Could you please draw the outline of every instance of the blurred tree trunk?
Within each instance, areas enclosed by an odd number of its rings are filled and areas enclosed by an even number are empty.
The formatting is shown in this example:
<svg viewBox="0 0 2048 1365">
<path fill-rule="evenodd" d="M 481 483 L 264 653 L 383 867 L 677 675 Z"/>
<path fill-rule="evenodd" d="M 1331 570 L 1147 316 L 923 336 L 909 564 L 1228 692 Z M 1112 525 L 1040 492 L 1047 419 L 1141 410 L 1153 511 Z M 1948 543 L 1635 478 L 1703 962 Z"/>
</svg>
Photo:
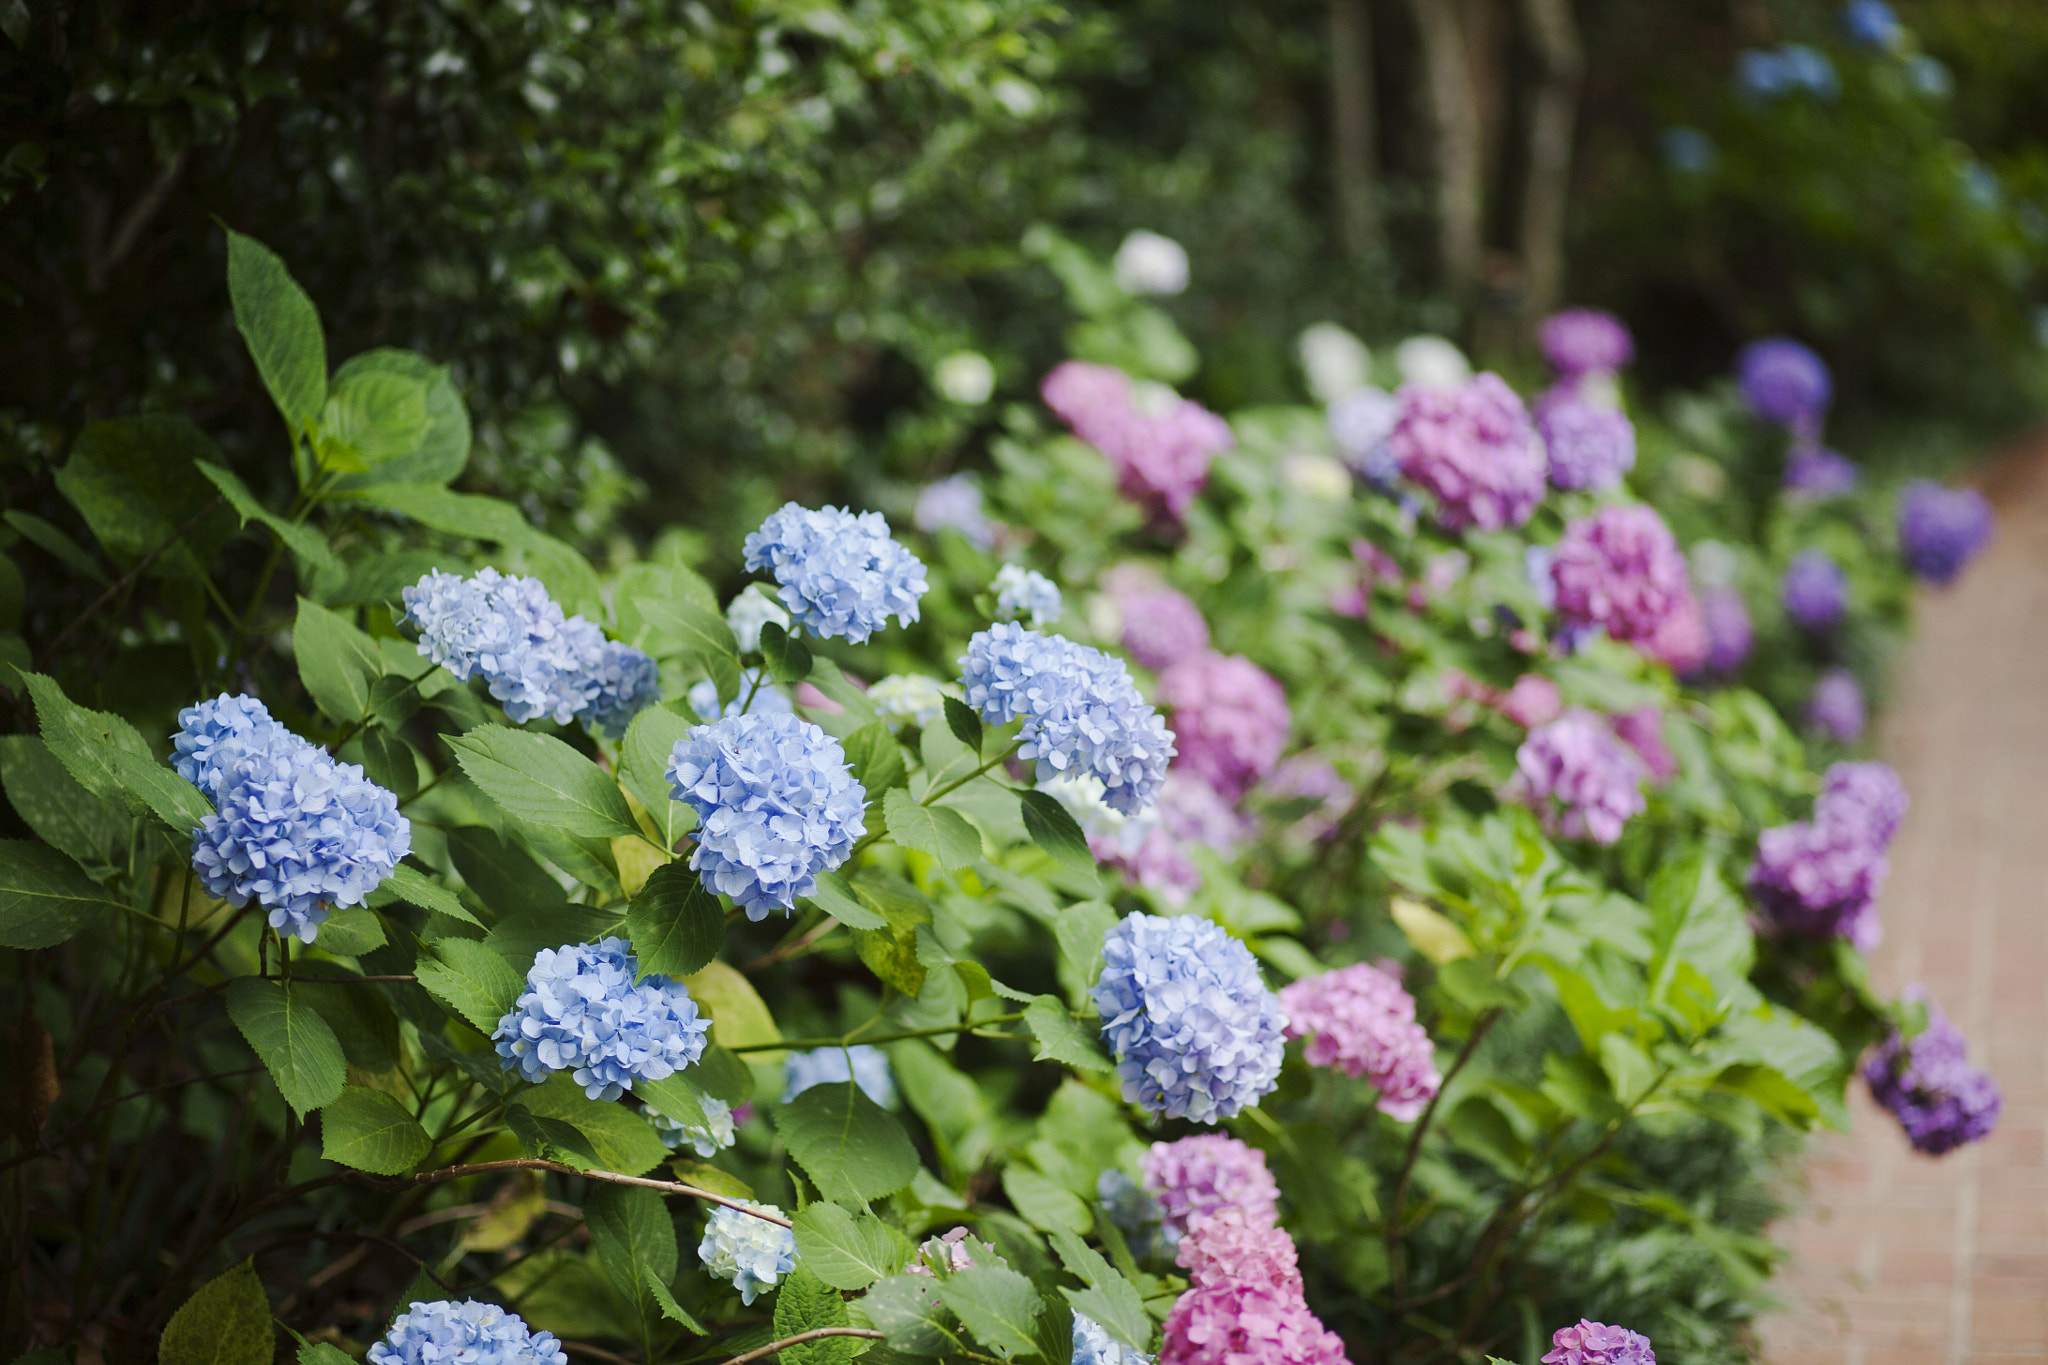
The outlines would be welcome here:
<svg viewBox="0 0 2048 1365">
<path fill-rule="evenodd" d="M 1464 30 L 1457 7 L 1448 0 L 1409 0 L 1422 48 L 1424 85 L 1431 115 L 1437 195 L 1439 266 L 1443 291 L 1462 309 L 1470 305 L 1479 277 L 1482 247 L 1483 129 Z"/>
<path fill-rule="evenodd" d="M 1539 321 L 1557 308 L 1563 296 L 1565 237 L 1575 123 L 1584 59 L 1569 0 L 1522 0 L 1522 10 L 1531 43 L 1538 57 L 1542 73 L 1533 91 L 1529 123 L 1528 161 L 1521 217 L 1521 317 L 1525 341 Z"/>
<path fill-rule="evenodd" d="M 1377 192 L 1375 97 L 1370 0 L 1330 0 L 1328 14 L 1330 65 L 1333 176 L 1339 241 L 1345 253 L 1354 260 L 1367 256 L 1379 247 L 1380 225 Z"/>
</svg>

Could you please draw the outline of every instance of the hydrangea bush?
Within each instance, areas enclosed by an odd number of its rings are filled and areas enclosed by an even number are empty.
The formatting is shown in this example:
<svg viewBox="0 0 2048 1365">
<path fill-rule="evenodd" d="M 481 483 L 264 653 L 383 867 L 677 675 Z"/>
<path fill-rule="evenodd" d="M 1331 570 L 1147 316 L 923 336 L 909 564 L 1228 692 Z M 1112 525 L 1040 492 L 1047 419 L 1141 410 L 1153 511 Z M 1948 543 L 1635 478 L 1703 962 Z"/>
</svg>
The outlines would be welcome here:
<svg viewBox="0 0 2048 1365">
<path fill-rule="evenodd" d="M 191 484 L 215 554 L 157 578 L 121 537 L 162 512 L 116 478 L 64 481 L 124 580 L 79 622 L 80 650 L 13 666 L 22 727 L 0 749 L 13 814 L 0 946 L 20 957 L 7 1048 L 20 1062 L 10 1215 L 94 1225 L 92 1258 L 33 1243 L 17 1278 L 171 1362 L 223 1351 L 275 1315 L 322 1365 L 349 1339 L 380 1365 L 464 1359 L 561 1365 L 563 1347 L 640 1363 L 776 1351 L 800 1365 L 907 1357 L 1102 1362 L 1468 1360 L 1492 1351 L 1568 1364 L 1725 1359 L 1773 1262 L 1756 1172 L 1867 1083 L 1926 1152 L 1979 1138 L 1997 1118 L 1997 1089 L 1935 1006 L 1874 995 L 1855 955 L 1877 936 L 1885 851 L 1910 808 L 1898 779 L 1801 717 L 1807 698 L 1750 690 L 1764 640 L 1797 639 L 1816 675 L 1905 581 L 1889 521 L 1775 494 L 1760 540 L 1712 539 L 1673 495 L 1674 443 L 1626 408 L 1627 333 L 1612 317 L 1569 316 L 1544 333 L 1561 394 L 1628 423 L 1638 458 L 1591 457 L 1438 337 L 1414 340 L 1384 366 L 1357 341 L 1314 345 L 1319 403 L 1218 415 L 1162 387 L 1194 363 L 1147 295 L 1171 290 L 1172 254 L 1142 242 L 1118 270 L 1072 255 L 1056 262 L 1090 316 L 1037 411 L 1007 413 L 987 470 L 902 498 L 903 515 L 775 502 L 733 563 L 697 562 L 683 540 L 597 566 L 502 502 L 454 491 L 469 436 L 449 373 L 404 352 L 375 351 L 329 371 L 316 316 L 275 256 L 231 238 L 230 293 L 286 435 L 269 468 L 236 473 L 195 429 L 159 416 L 81 438 L 81 470 L 138 448 Z M 1826 632 L 1789 623 L 1777 581 L 1808 550 L 1857 572 L 1887 554 L 1898 584 L 1851 593 Z M 1935 580 L 1984 536 L 1916 493 L 1906 563 Z M 1334 409 L 1370 386 L 1388 395 L 1384 464 L 1362 459 Z M 1814 389 L 1777 376 L 1768 440 L 1818 437 Z"/>
</svg>

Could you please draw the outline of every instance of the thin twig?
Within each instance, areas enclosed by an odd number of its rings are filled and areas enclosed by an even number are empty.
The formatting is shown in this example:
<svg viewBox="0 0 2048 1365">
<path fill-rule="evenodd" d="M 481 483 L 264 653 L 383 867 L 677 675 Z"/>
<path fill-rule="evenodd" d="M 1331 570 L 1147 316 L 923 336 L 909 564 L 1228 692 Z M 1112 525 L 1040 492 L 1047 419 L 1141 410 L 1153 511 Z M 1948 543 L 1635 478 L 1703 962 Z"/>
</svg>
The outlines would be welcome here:
<svg viewBox="0 0 2048 1365">
<path fill-rule="evenodd" d="M 223 501 L 223 495 L 217 493 L 200 511 L 112 583 L 92 603 L 40 652 L 37 662 L 38 668 L 47 663 L 78 628 L 133 582 L 160 557 L 192 530 Z"/>
<path fill-rule="evenodd" d="M 389 1189 L 431 1185 L 496 1171 L 523 1170 L 550 1171 L 605 1182 L 652 1189 L 663 1193 L 684 1195 L 727 1207 L 785 1228 L 793 1227 L 789 1220 L 750 1203 L 681 1182 L 658 1180 L 593 1169 L 585 1170 L 563 1163 L 536 1158 L 518 1158 L 456 1166 L 395 1178 L 384 1178 L 357 1171 L 344 1171 L 280 1191 L 277 1199 L 284 1203 L 311 1189 L 345 1181 L 370 1184 Z"/>
<path fill-rule="evenodd" d="M 1437 1088 L 1411 1134 L 1390 1206 L 1386 1237 L 1392 1291 L 1392 1315 L 1397 1320 L 1406 1308 L 1406 1265 L 1400 1244 L 1404 1236 L 1402 1224 L 1408 1190 L 1424 1138 L 1431 1125 L 1442 1098 L 1504 1011 L 1496 1006 L 1481 1018 Z"/>
<path fill-rule="evenodd" d="M 1020 1012 L 947 1025 L 899 1032 L 861 1039 L 856 1035 L 834 1038 L 779 1039 L 775 1041 L 734 1046 L 727 1050 L 737 1053 L 790 1049 L 846 1048 L 857 1041 L 874 1045 L 910 1039 L 939 1036 L 950 1033 L 971 1032 L 991 1025 L 1020 1022 L 1026 1017 Z M 1010 1036 L 1022 1039 L 1023 1035 L 979 1035 L 997 1037 Z"/>
<path fill-rule="evenodd" d="M 609 1365 L 642 1365 L 638 1361 L 591 1344 L 572 1340 L 561 1340 L 558 1344 L 566 1351 L 605 1362 Z"/>
<path fill-rule="evenodd" d="M 776 1353 L 788 1347 L 814 1340 L 832 1337 L 852 1337 L 873 1340 L 885 1340 L 885 1333 L 873 1329 L 852 1327 L 831 1326 L 812 1329 L 762 1346 L 724 1361 L 721 1365 L 747 1365 L 751 1362 Z"/>
</svg>

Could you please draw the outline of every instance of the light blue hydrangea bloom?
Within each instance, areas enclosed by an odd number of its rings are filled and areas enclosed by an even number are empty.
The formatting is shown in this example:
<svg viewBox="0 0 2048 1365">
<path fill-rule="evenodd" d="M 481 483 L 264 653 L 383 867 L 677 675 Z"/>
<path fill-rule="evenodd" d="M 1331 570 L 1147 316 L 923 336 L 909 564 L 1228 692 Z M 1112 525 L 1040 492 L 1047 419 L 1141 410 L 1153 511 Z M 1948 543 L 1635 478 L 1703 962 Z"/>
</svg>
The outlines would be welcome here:
<svg viewBox="0 0 2048 1365">
<path fill-rule="evenodd" d="M 179 712 L 180 729 L 173 737 L 172 764 L 177 773 L 218 805 L 223 774 L 240 758 L 255 751 L 291 749 L 308 744 L 272 718 L 261 701 L 247 695 L 223 695 Z"/>
<path fill-rule="evenodd" d="M 746 713 L 759 714 L 795 714 L 792 700 L 756 668 L 742 671 L 738 693 L 721 711 L 718 705 L 716 684 L 710 679 L 702 679 L 692 685 L 686 694 L 687 703 L 699 717 L 715 719 L 722 715 L 728 717 Z"/>
<path fill-rule="evenodd" d="M 1107 1044 L 1115 1058 L 1124 1098 L 1151 1113 L 1209 1123 L 1232 1117 L 1274 1089 L 1282 1060 L 1286 1019 L 1277 996 L 1265 986 L 1249 949 L 1219 926 L 1199 917 L 1134 914 L 1119 922 L 1105 937 L 1103 971 L 1092 993 Z"/>
<path fill-rule="evenodd" d="M 887 1055 L 872 1045 L 858 1044 L 846 1048 L 828 1047 L 807 1052 L 791 1051 L 785 1056 L 785 1088 L 781 1102 L 787 1103 L 806 1090 L 820 1084 L 846 1082 L 850 1079 L 878 1105 L 889 1107 L 895 1103 L 896 1091 Z"/>
<path fill-rule="evenodd" d="M 867 699 L 879 715 L 895 720 L 908 719 L 924 729 L 942 720 L 944 697 L 959 690 L 936 679 L 921 675 L 891 674 L 877 681 L 867 690 Z"/>
<path fill-rule="evenodd" d="M 410 822 L 399 813 L 396 795 L 365 779 L 361 766 L 337 762 L 324 751 L 301 740 L 295 745 L 246 753 L 220 774 L 218 808 L 193 833 L 193 865 L 209 894 L 239 908 L 253 898 L 265 909 L 270 926 L 310 944 L 332 908 L 358 905 L 410 851 Z"/>
<path fill-rule="evenodd" d="M 726 610 L 727 621 L 742 654 L 759 650 L 763 627 L 771 622 L 787 630 L 792 619 L 763 584 L 750 585 L 732 599 Z"/>
<path fill-rule="evenodd" d="M 1123 815 L 1134 815 L 1152 807 L 1175 749 L 1172 735 L 1155 709 L 1143 700 L 1123 661 L 1056 635 L 1040 635 L 1013 623 L 999 623 L 971 638 L 968 653 L 960 661 L 967 702 L 989 723 L 1000 725 L 1022 717 L 1020 757 L 1035 762 L 1037 782 L 1081 772 L 1102 782 L 1106 804 Z"/>
<path fill-rule="evenodd" d="M 749 1306 L 762 1290 L 773 1288 L 781 1277 L 795 1270 L 795 1242 L 792 1230 L 742 1211 L 720 1205 L 712 1210 L 697 1252 L 707 1272 L 715 1278 L 730 1280 Z M 774 1205 L 748 1204 L 752 1208 L 781 1217 L 783 1211 Z"/>
<path fill-rule="evenodd" d="M 1097 1203 L 1123 1233 L 1132 1253 L 1141 1259 L 1150 1257 L 1164 1245 L 1171 1252 L 1165 1238 L 1164 1213 L 1158 1199 L 1123 1169 L 1113 1167 L 1102 1171 L 1097 1180 Z"/>
<path fill-rule="evenodd" d="M 641 710 L 659 700 L 660 692 L 657 664 L 643 650 L 599 636 L 601 641 L 593 656 L 588 656 L 588 670 L 581 675 L 587 695 L 574 714 L 591 729 L 614 739 L 623 737 L 631 721 Z"/>
<path fill-rule="evenodd" d="M 736 1139 L 736 1131 L 731 1108 L 723 1101 L 709 1095 L 699 1095 L 706 1122 L 702 1125 L 684 1123 L 652 1110 L 646 1111 L 657 1133 L 666 1146 L 673 1150 L 689 1145 L 699 1157 L 710 1158 L 719 1150 L 732 1146 Z"/>
<path fill-rule="evenodd" d="M 1013 621 L 1028 617 L 1032 628 L 1041 630 L 1059 620 L 1064 609 L 1060 588 L 1041 574 L 1014 564 L 1004 564 L 998 572 L 992 586 L 996 594 L 997 615 L 1004 620 Z"/>
<path fill-rule="evenodd" d="M 529 1330 L 523 1319 L 492 1303 L 444 1301 L 411 1303 L 409 1312 L 398 1314 L 384 1340 L 370 1347 L 366 1356 L 371 1365 L 566 1365 L 567 1355 L 551 1332 Z"/>
<path fill-rule="evenodd" d="M 556 1072 L 570 1071 L 589 1099 L 614 1101 L 638 1080 L 659 1081 L 695 1063 L 704 1052 L 709 1024 L 683 984 L 656 973 L 634 983 L 639 966 L 628 942 L 614 936 L 593 943 L 537 952 L 523 992 L 492 1034 L 504 1067 L 537 1084 Z"/>
<path fill-rule="evenodd" d="M 1072 1365 L 1153 1365 L 1153 1357 L 1114 1341 L 1100 1324 L 1082 1313 L 1076 1312 L 1072 1314 Z"/>
<path fill-rule="evenodd" d="M 924 564 L 890 536 L 886 521 L 877 513 L 856 514 L 833 506 L 811 511 L 791 501 L 770 516 L 744 541 L 745 565 L 750 570 L 771 570 L 780 586 L 780 600 L 797 622 L 823 638 L 843 637 L 858 644 L 883 627 L 892 613 L 905 625 L 919 619 L 919 600 L 927 589 Z"/>
<path fill-rule="evenodd" d="M 673 748 L 668 770 L 674 798 L 694 808 L 700 820 L 690 864 L 706 887 L 731 898 L 755 922 L 774 909 L 793 910 L 795 899 L 813 892 L 817 872 L 840 867 L 864 832 L 865 791 L 851 775 L 843 747 L 817 726 L 788 714 L 745 714 L 694 727 Z"/>
</svg>

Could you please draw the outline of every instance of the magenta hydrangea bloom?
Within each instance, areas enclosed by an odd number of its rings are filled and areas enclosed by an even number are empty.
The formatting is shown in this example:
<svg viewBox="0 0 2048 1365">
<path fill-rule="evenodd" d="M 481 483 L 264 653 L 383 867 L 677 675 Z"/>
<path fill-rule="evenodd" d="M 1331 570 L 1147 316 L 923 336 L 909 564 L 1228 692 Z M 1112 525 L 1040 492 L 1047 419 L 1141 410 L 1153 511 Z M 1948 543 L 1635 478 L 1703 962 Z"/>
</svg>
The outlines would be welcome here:
<svg viewBox="0 0 2048 1365">
<path fill-rule="evenodd" d="M 1552 1350 L 1540 1358 L 1544 1365 L 1655 1365 L 1655 1358 L 1649 1338 L 1622 1327 L 1581 1320 L 1578 1324 L 1554 1331 Z"/>
<path fill-rule="evenodd" d="M 1664 737 L 1662 709 L 1653 704 L 1612 716 L 1612 725 L 1615 732 L 1642 760 L 1653 781 L 1660 784 L 1670 780 L 1678 773 L 1678 764 Z"/>
<path fill-rule="evenodd" d="M 1402 1122 L 1416 1119 L 1441 1086 L 1434 1046 L 1415 1016 L 1415 1002 L 1396 977 L 1371 964 L 1359 963 L 1291 983 L 1279 995 L 1288 1018 L 1287 1037 L 1307 1039 L 1303 1053 L 1310 1065 L 1335 1067 L 1353 1078 L 1366 1078 L 1381 1091 L 1376 1107 Z"/>
<path fill-rule="evenodd" d="M 1562 489 L 1600 491 L 1619 487 L 1636 460 L 1636 435 L 1632 422 L 1616 407 L 1591 400 L 1575 383 L 1563 382 L 1549 390 L 1536 404 L 1536 421 L 1548 459 L 1548 477 L 1551 484 Z"/>
<path fill-rule="evenodd" d="M 1647 807 L 1642 790 L 1646 767 L 1601 716 L 1576 707 L 1557 720 L 1532 730 L 1517 752 L 1517 771 L 1508 788 L 1508 795 L 1536 809 L 1546 831 L 1564 837 L 1590 839 L 1605 846 L 1618 840 L 1627 821 Z"/>
<path fill-rule="evenodd" d="M 1210 639 L 1208 627 L 1198 607 L 1183 594 L 1161 584 L 1113 570 L 1104 578 L 1104 589 L 1122 615 L 1122 645 L 1138 664 L 1155 672 L 1207 651 Z"/>
<path fill-rule="evenodd" d="M 1898 504 L 1898 530 L 1901 553 L 1909 568 L 1924 580 L 1939 585 L 1947 585 L 1989 543 L 1995 519 L 1988 501 L 1975 489 L 1947 489 L 1928 480 L 1914 480 L 1902 491 Z"/>
<path fill-rule="evenodd" d="M 1141 1163 L 1142 1187 L 1158 1201 L 1167 1236 L 1172 1240 L 1186 1235 L 1198 1221 L 1229 1208 L 1239 1209 L 1249 1222 L 1271 1225 L 1277 1222 L 1278 1189 L 1261 1152 L 1236 1139 L 1216 1134 L 1205 1134 L 1150 1146 Z"/>
<path fill-rule="evenodd" d="M 1827 631 L 1840 622 L 1848 606 L 1848 583 L 1843 570 L 1823 551 L 1808 549 L 1793 556 L 1782 581 L 1781 594 L 1786 613 L 1802 628 L 1816 633 Z"/>
<path fill-rule="evenodd" d="M 1549 363 L 1563 375 L 1574 376 L 1596 371 L 1615 371 L 1629 364 L 1634 355 L 1632 338 L 1626 326 L 1611 312 L 1588 308 L 1574 308 L 1561 311 L 1546 319 L 1539 330 L 1539 343 Z"/>
<path fill-rule="evenodd" d="M 1303 1289 L 1297 1247 L 1285 1229 L 1236 1207 L 1228 1207 L 1197 1220 L 1177 1248 L 1175 1259 L 1196 1286 L 1209 1287 L 1232 1281 L 1249 1282 L 1300 1295 Z"/>
<path fill-rule="evenodd" d="M 1691 590 L 1688 562 L 1657 511 L 1643 504 L 1612 505 L 1571 523 L 1556 547 L 1549 566 L 1557 609 L 1567 627 L 1604 629 L 1610 638 L 1636 646 L 1678 668 L 1697 663 L 1707 652 L 1706 630 Z"/>
<path fill-rule="evenodd" d="M 1850 826 L 1881 846 L 1888 845 L 1898 831 L 1911 803 L 1902 781 L 1890 766 L 1879 761 L 1835 763 L 1825 773 L 1822 791 L 1815 804 L 1814 817 L 1817 821 L 1842 823 Z"/>
<path fill-rule="evenodd" d="M 1199 404 L 1156 385 L 1140 391 L 1126 374 L 1116 368 L 1072 359 L 1051 370 L 1040 386 L 1042 399 L 1082 439 L 1102 452 L 1117 472 L 1120 492 L 1158 517 L 1177 522 L 1203 486 L 1213 457 L 1234 444 L 1228 423 Z"/>
<path fill-rule="evenodd" d="M 1825 671 L 1817 681 L 1806 707 L 1807 720 L 1816 728 L 1842 744 L 1855 744 L 1861 740 L 1867 724 L 1866 707 L 1863 692 L 1853 673 L 1843 667 Z"/>
<path fill-rule="evenodd" d="M 1438 523 L 1450 530 L 1497 530 L 1526 523 L 1546 493 L 1546 457 L 1523 401 L 1498 375 L 1487 372 L 1451 389 L 1407 385 L 1400 390 L 1401 414 L 1387 442 L 1404 476 L 1436 497 Z"/>
<path fill-rule="evenodd" d="M 1698 595 L 1709 647 L 1701 667 L 1706 673 L 1724 676 L 1733 673 L 1746 662 L 1754 643 L 1754 627 L 1745 599 L 1739 591 L 1729 587 L 1710 587 Z"/>
<path fill-rule="evenodd" d="M 1247 659 L 1205 652 L 1179 661 L 1159 674 L 1158 700 L 1171 710 L 1171 724 L 1179 752 L 1174 764 L 1196 773 L 1227 798 L 1235 800 L 1272 771 L 1284 747 L 1292 718 L 1281 683 Z"/>
<path fill-rule="evenodd" d="M 1821 939 L 1841 937 L 1862 951 L 1874 948 L 1882 937 L 1876 910 L 1876 898 L 1889 869 L 1883 846 L 1847 822 L 1823 820 L 1775 827 L 1762 832 L 1747 879 L 1750 894 L 1771 925 L 1794 936 Z"/>
<path fill-rule="evenodd" d="M 1230 1280 L 1214 1285 L 1190 1289 L 1177 1300 L 1164 1326 L 1159 1365 L 1349 1365 L 1341 1338 L 1324 1328 L 1300 1294 L 1242 1280 Z"/>
<path fill-rule="evenodd" d="M 1874 1097 L 1897 1118 L 1916 1151 L 1939 1156 L 1990 1134 L 2003 1110 L 1999 1086 L 1989 1074 L 1967 1063 L 1967 1043 L 1962 1033 L 1935 1004 L 1926 1001 L 1927 1027 L 1909 1042 L 1896 1028 L 1873 1052 L 1862 1071 Z M 1904 993 L 1907 1000 L 1925 1001 L 1924 989 L 1913 985 Z"/>
<path fill-rule="evenodd" d="M 1802 433 L 1815 434 L 1832 397 L 1831 379 L 1827 366 L 1811 349 L 1789 338 L 1773 337 L 1748 344 L 1736 358 L 1737 381 L 1746 403 L 1759 417 Z"/>
</svg>

